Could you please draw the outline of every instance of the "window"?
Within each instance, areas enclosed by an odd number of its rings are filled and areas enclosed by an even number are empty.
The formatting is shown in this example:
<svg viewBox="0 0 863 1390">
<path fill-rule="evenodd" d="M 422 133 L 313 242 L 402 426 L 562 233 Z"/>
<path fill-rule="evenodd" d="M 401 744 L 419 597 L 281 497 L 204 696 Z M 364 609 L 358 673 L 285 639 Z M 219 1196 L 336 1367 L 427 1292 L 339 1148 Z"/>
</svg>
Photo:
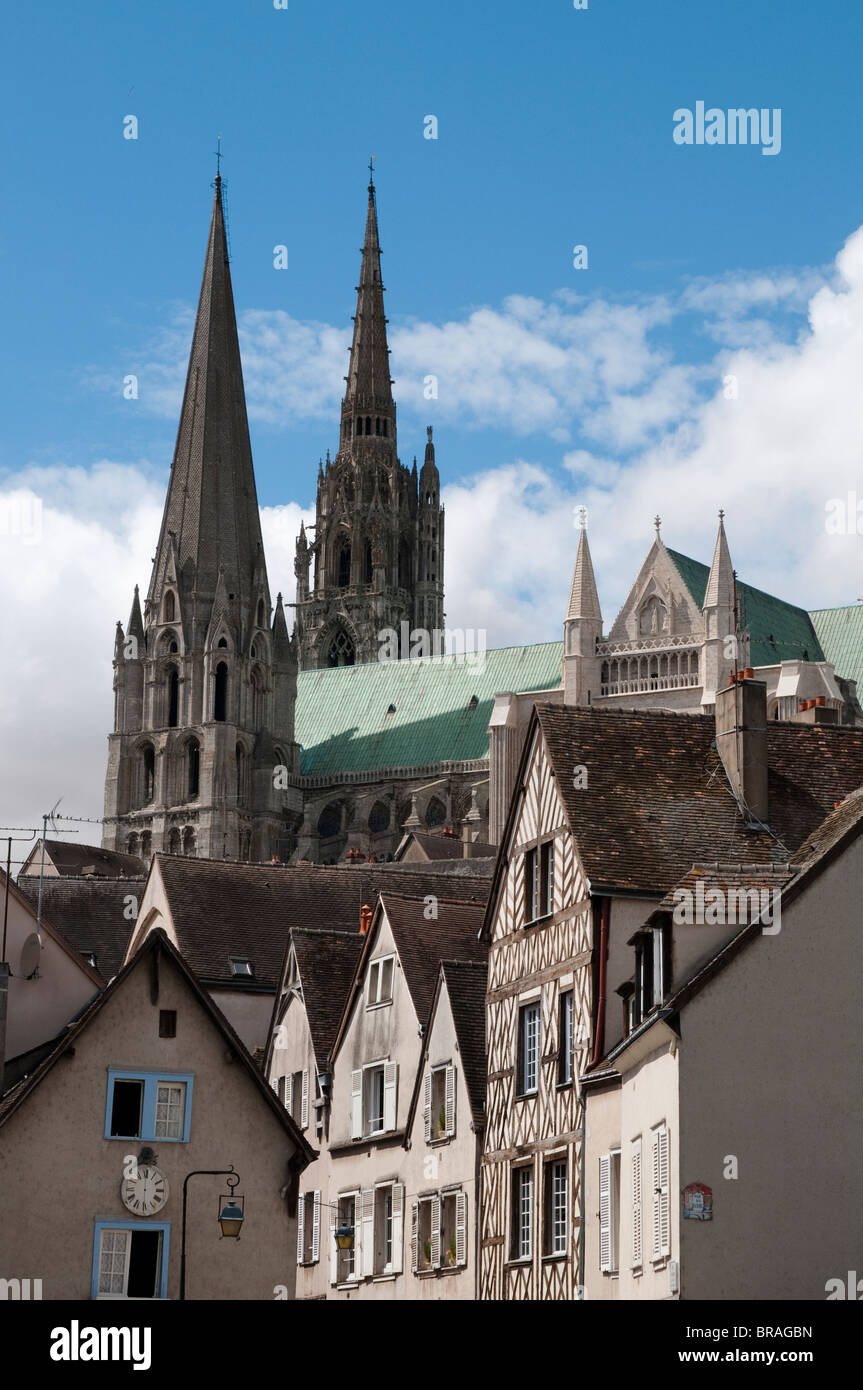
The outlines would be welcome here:
<svg viewBox="0 0 863 1390">
<path fill-rule="evenodd" d="M 174 594 L 170 589 L 165 594 L 164 611 L 164 620 L 167 622 L 173 622 L 175 618 L 175 599 Z"/>
<path fill-rule="evenodd" d="M 196 851 L 196 833 L 194 827 L 186 826 L 183 832 L 183 854 L 188 857 L 195 857 Z"/>
<path fill-rule="evenodd" d="M 525 925 L 530 923 L 553 912 L 554 842 L 550 840 L 537 847 L 533 847 L 525 853 L 524 871 Z"/>
<path fill-rule="evenodd" d="M 138 1223 L 129 1221 L 113 1223 L 99 1222 L 95 1224 L 93 1268 L 91 1295 L 94 1299 L 165 1299 L 167 1294 L 168 1249 L 170 1228 L 168 1223 Z"/>
<path fill-rule="evenodd" d="M 302 1129 L 307 1128 L 309 1113 L 309 1081 L 310 1073 L 308 1069 L 281 1076 L 278 1080 L 278 1096 L 288 1112 Z"/>
<path fill-rule="evenodd" d="M 327 663 L 329 667 L 352 666 L 355 662 L 355 648 L 352 640 L 344 629 L 338 629 L 335 634 L 330 644 L 327 655 Z"/>
<path fill-rule="evenodd" d="M 371 1008 L 377 1005 L 391 1002 L 393 996 L 392 983 L 393 985 L 394 956 L 388 956 L 372 961 L 369 968 L 369 975 L 367 1007 Z"/>
<path fill-rule="evenodd" d="M 231 969 L 231 973 L 234 978 L 253 978 L 254 972 L 252 962 L 247 958 L 240 958 L 230 957 L 229 961 Z"/>
<path fill-rule="evenodd" d="M 418 1198 L 412 1205 L 412 1268 L 415 1273 L 439 1269 L 440 1263 L 440 1232 L 441 1206 L 439 1194 L 435 1193 Z"/>
<path fill-rule="evenodd" d="M 354 1280 L 359 1277 L 358 1257 L 361 1252 L 361 1230 L 357 1222 L 357 1198 L 359 1194 L 350 1194 L 339 1197 L 335 1210 L 331 1209 L 331 1282 L 342 1283 Z M 335 1238 L 335 1230 L 337 1226 L 350 1226 L 354 1228 L 354 1246 L 349 1249 L 343 1249 L 337 1246 Z"/>
<path fill-rule="evenodd" d="M 573 1076 L 574 1021 L 574 995 L 572 989 L 561 994 L 560 1001 L 560 1042 L 558 1064 L 558 1084 L 563 1085 L 572 1084 Z"/>
<path fill-rule="evenodd" d="M 214 721 L 225 722 L 227 717 L 228 667 L 223 661 L 217 665 L 215 676 L 214 706 L 213 715 Z"/>
<path fill-rule="evenodd" d="M 515 1260 L 529 1260 L 532 1253 L 533 1180 L 533 1168 L 521 1167 L 512 1170 L 513 1183 L 512 1188 L 512 1235 L 511 1258 Z"/>
<path fill-rule="evenodd" d="M 619 1242 L 620 1155 L 619 1151 L 613 1151 L 599 1158 L 599 1222 L 600 1268 L 603 1273 L 617 1273 L 619 1266 L 618 1252 Z"/>
<path fill-rule="evenodd" d="M 550 840 L 541 846 L 540 855 L 540 915 L 544 916 L 554 912 L 554 893 L 553 889 L 554 869 L 554 842 Z"/>
<path fill-rule="evenodd" d="M 641 933 L 636 943 L 636 1021 L 639 1022 L 660 1004 L 671 984 L 671 932 L 665 922 Z"/>
<path fill-rule="evenodd" d="M 159 1036 L 163 1038 L 176 1038 L 177 1010 L 160 1010 L 159 1015 Z"/>
<path fill-rule="evenodd" d="M 200 755 L 200 745 L 196 739 L 191 739 L 187 746 L 187 795 L 189 799 L 197 797 L 199 790 Z"/>
<path fill-rule="evenodd" d="M 667 1258 L 670 1253 L 670 1171 L 669 1130 L 663 1123 L 651 1132 L 653 1195 L 652 1261 L 657 1261 Z"/>
<path fill-rule="evenodd" d="M 519 1009 L 518 1024 L 518 1033 L 517 1094 L 522 1096 L 536 1093 L 538 1086 L 539 1033 L 539 1000 L 523 1006 Z"/>
<path fill-rule="evenodd" d="M 178 723 L 179 701 L 179 678 L 177 668 L 171 667 L 168 674 L 168 716 L 167 723 L 169 727 L 177 727 Z"/>
<path fill-rule="evenodd" d="M 321 1193 L 319 1189 L 298 1196 L 298 1227 L 297 1260 L 298 1264 L 309 1264 L 318 1263 L 320 1256 L 320 1233 Z"/>
<path fill-rule="evenodd" d="M 396 1126 L 397 1102 L 397 1063 L 386 1061 L 368 1065 L 352 1072 L 350 1111 L 350 1132 L 353 1140 L 393 1131 Z"/>
<path fill-rule="evenodd" d="M 467 1198 L 465 1193 L 460 1190 L 446 1190 L 441 1195 L 441 1245 L 443 1268 L 456 1268 L 465 1264 L 467 1257 Z"/>
<path fill-rule="evenodd" d="M 148 804 L 153 800 L 154 794 L 155 762 L 155 751 L 152 745 L 148 744 L 143 748 L 143 804 Z"/>
<path fill-rule="evenodd" d="M 189 1137 L 193 1076 L 187 1074 L 122 1072 L 109 1070 L 108 1078 L 105 1137 L 116 1139 L 162 1140 L 172 1142 L 187 1142 Z"/>
<path fill-rule="evenodd" d="M 344 588 L 350 586 L 351 572 L 351 543 L 345 536 L 341 541 L 338 553 L 338 572 L 337 583 L 339 588 Z"/>
<path fill-rule="evenodd" d="M 447 1064 L 432 1068 L 425 1076 L 424 1108 L 425 1114 L 425 1135 L 427 1143 L 450 1139 L 456 1133 L 455 1121 L 456 1075 L 454 1066 Z"/>
<path fill-rule="evenodd" d="M 564 1159 L 551 1161 L 545 1165 L 544 1226 L 544 1255 L 566 1254 L 568 1230 L 568 1209 L 567 1200 L 568 1188 L 567 1163 Z"/>
</svg>

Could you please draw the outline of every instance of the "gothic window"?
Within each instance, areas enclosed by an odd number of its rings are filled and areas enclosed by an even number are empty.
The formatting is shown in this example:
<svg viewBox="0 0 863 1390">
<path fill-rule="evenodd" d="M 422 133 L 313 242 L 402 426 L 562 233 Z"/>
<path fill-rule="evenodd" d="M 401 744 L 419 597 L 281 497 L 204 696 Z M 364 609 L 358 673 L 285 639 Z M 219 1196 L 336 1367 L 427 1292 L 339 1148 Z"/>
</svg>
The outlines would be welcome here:
<svg viewBox="0 0 863 1390">
<path fill-rule="evenodd" d="M 246 773 L 247 763 L 245 750 L 241 744 L 237 744 L 235 752 L 236 760 L 236 804 L 240 806 L 245 804 L 246 796 Z"/>
<path fill-rule="evenodd" d="M 336 632 L 330 644 L 327 656 L 327 663 L 329 667 L 350 666 L 355 663 L 355 652 L 354 645 L 350 637 L 344 629 L 340 628 Z"/>
<path fill-rule="evenodd" d="M 383 423 L 383 436 L 388 438 L 388 422 L 386 418 L 384 418 Z"/>
<path fill-rule="evenodd" d="M 126 848 L 127 852 L 131 855 L 137 856 L 139 852 L 139 846 L 138 835 L 133 833 L 129 835 Z"/>
<path fill-rule="evenodd" d="M 398 586 L 402 588 L 409 588 L 411 580 L 411 558 L 410 549 L 406 541 L 402 540 L 399 545 L 398 556 Z"/>
<path fill-rule="evenodd" d="M 348 536 L 342 536 L 338 552 L 338 576 L 337 583 L 342 588 L 350 586 L 351 556 L 351 545 Z"/>
<path fill-rule="evenodd" d="M 252 727 L 256 731 L 264 725 L 264 696 L 263 679 L 260 671 L 256 669 L 252 673 L 250 681 L 251 695 L 251 713 Z"/>
<path fill-rule="evenodd" d="M 388 505 L 389 499 L 389 484 L 386 472 L 381 471 L 378 482 L 378 487 L 379 497 L 383 505 Z"/>
<path fill-rule="evenodd" d="M 140 854 L 143 859 L 149 859 L 151 852 L 151 831 L 143 831 L 141 837 L 141 849 Z"/>
<path fill-rule="evenodd" d="M 170 667 L 168 675 L 168 717 L 167 722 L 169 727 L 177 727 L 178 723 L 179 701 L 179 677 L 176 667 Z"/>
<path fill-rule="evenodd" d="M 143 800 L 142 804 L 146 805 L 153 801 L 154 794 L 155 766 L 155 751 L 152 745 L 148 744 L 143 748 Z"/>
<path fill-rule="evenodd" d="M 183 836 L 183 854 L 189 857 L 195 857 L 196 853 L 196 836 L 194 827 L 189 826 L 184 829 Z"/>
<path fill-rule="evenodd" d="M 175 597 L 173 591 L 168 590 L 165 596 L 164 607 L 164 621 L 169 622 L 173 622 L 175 618 Z"/>
<path fill-rule="evenodd" d="M 430 801 L 426 810 L 424 819 L 427 827 L 431 829 L 444 824 L 446 817 L 446 812 L 445 807 L 439 798 L 433 797 Z"/>
<path fill-rule="evenodd" d="M 376 436 L 380 436 L 381 432 L 381 422 L 379 417 L 376 417 L 375 422 L 375 432 Z"/>
<path fill-rule="evenodd" d="M 364 582 L 371 584 L 373 577 L 372 544 L 367 540 L 365 546 Z"/>
<path fill-rule="evenodd" d="M 363 426 L 362 417 L 358 417 L 356 424 L 356 432 L 357 436 L 361 436 L 363 432 L 362 424 Z"/>
<path fill-rule="evenodd" d="M 252 660 L 256 659 L 257 653 L 255 644 L 252 644 L 250 654 Z"/>
<path fill-rule="evenodd" d="M 187 743 L 187 798 L 192 799 L 198 796 L 199 788 L 200 760 L 200 746 L 198 740 L 193 738 Z"/>
<path fill-rule="evenodd" d="M 179 829 L 175 827 L 170 830 L 168 845 L 168 853 L 178 856 L 181 852 L 181 842 Z"/>
<path fill-rule="evenodd" d="M 374 804 L 370 813 L 368 823 L 369 829 L 372 834 L 378 834 L 383 833 L 389 829 L 390 821 L 390 815 L 389 810 L 385 803 L 379 801 Z"/>
<path fill-rule="evenodd" d="M 365 419 L 365 431 L 366 435 L 371 435 L 371 417 L 367 416 Z"/>
<path fill-rule="evenodd" d="M 665 605 L 657 595 L 652 595 L 642 607 L 639 618 L 639 632 L 644 635 L 653 635 L 662 633 L 667 630 L 667 614 Z"/>
<path fill-rule="evenodd" d="M 264 627 L 264 604 L 263 599 L 259 599 L 257 607 L 257 617 L 256 619 L 258 627 Z"/>
<path fill-rule="evenodd" d="M 225 722 L 227 714 L 228 668 L 224 662 L 220 662 L 217 667 L 215 678 L 214 710 L 213 717 L 217 722 Z"/>
<path fill-rule="evenodd" d="M 317 830 L 321 839 L 330 839 L 340 834 L 341 830 L 341 809 L 338 804 L 332 803 L 325 807 L 318 819 Z"/>
<path fill-rule="evenodd" d="M 345 423 L 345 435 L 348 440 L 351 436 L 351 425 L 352 423 L 350 418 L 346 418 Z"/>
<path fill-rule="evenodd" d="M 217 644 L 219 649 L 226 649 L 228 645 L 227 641 L 225 637 L 221 637 Z"/>
</svg>

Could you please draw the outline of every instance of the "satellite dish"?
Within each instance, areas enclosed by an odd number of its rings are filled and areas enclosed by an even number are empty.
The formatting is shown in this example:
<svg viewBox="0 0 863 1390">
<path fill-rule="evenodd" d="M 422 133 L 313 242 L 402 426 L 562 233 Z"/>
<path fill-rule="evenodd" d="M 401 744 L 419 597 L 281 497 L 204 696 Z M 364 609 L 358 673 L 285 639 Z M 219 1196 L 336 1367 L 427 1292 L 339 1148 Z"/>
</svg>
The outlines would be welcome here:
<svg viewBox="0 0 863 1390">
<path fill-rule="evenodd" d="M 33 932 L 26 939 L 21 950 L 20 965 L 20 974 L 26 979 L 32 978 L 36 973 L 41 959 L 42 941 L 38 932 Z"/>
</svg>

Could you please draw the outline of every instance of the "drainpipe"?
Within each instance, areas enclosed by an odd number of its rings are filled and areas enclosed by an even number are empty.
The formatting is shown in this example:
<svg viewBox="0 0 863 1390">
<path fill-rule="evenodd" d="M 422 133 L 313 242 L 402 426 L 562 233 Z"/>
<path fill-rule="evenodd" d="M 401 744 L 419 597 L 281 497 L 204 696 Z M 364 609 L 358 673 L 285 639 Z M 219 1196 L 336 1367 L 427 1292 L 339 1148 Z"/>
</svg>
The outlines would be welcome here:
<svg viewBox="0 0 863 1390">
<path fill-rule="evenodd" d="M 0 1096 L 3 1095 L 6 1045 L 6 1025 L 7 1015 L 8 985 L 10 970 L 9 964 L 3 961 L 0 965 Z"/>
<path fill-rule="evenodd" d="M 610 898 L 604 896 L 601 903 L 600 926 L 599 982 L 594 1048 L 590 1066 L 595 1066 L 603 1054 L 604 1046 L 606 1004 L 609 915 Z"/>
</svg>

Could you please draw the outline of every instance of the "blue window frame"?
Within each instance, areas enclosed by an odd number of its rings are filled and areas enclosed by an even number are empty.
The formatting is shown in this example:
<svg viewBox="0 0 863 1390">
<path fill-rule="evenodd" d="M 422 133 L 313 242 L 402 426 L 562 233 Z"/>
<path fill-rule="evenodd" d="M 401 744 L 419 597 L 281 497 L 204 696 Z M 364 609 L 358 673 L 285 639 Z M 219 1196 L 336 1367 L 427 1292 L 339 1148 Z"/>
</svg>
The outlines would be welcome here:
<svg viewBox="0 0 863 1390">
<path fill-rule="evenodd" d="M 105 1138 L 124 1141 L 141 1139 L 163 1143 L 189 1141 L 194 1075 L 165 1071 L 121 1070 L 111 1068 L 108 1073 L 106 1105 Z M 129 1083 L 138 1083 L 140 1089 L 137 1098 L 137 1132 L 125 1133 L 115 1132 L 125 1118 L 128 1122 L 121 1127 L 132 1130 L 135 1108 L 135 1094 Z M 112 1123 L 115 1110 L 115 1090 L 117 1082 L 126 1083 L 123 1095 L 118 1094 L 117 1124 Z M 177 1124 L 177 1114 L 180 1103 L 183 1111 Z M 178 1128 L 181 1132 L 170 1134 L 171 1128 Z M 184 1088 L 178 1097 L 177 1087 Z M 161 1101 L 159 1094 L 160 1086 L 163 1090 Z M 157 1134 L 157 1108 L 159 1132 Z"/>
<path fill-rule="evenodd" d="M 93 1256 L 91 1290 L 91 1299 L 120 1299 L 130 1297 L 125 1291 L 128 1285 L 128 1258 L 123 1250 L 117 1249 L 113 1256 L 117 1273 L 123 1285 L 123 1292 L 99 1292 L 103 1231 L 116 1232 L 142 1232 L 161 1233 L 161 1247 L 159 1253 L 158 1289 L 154 1294 L 155 1299 L 166 1299 L 170 1238 L 170 1222 L 159 1222 L 127 1220 L 95 1220 L 94 1227 Z M 106 1250 L 106 1261 L 113 1257 Z M 125 1257 L 125 1269 L 123 1263 Z"/>
</svg>

